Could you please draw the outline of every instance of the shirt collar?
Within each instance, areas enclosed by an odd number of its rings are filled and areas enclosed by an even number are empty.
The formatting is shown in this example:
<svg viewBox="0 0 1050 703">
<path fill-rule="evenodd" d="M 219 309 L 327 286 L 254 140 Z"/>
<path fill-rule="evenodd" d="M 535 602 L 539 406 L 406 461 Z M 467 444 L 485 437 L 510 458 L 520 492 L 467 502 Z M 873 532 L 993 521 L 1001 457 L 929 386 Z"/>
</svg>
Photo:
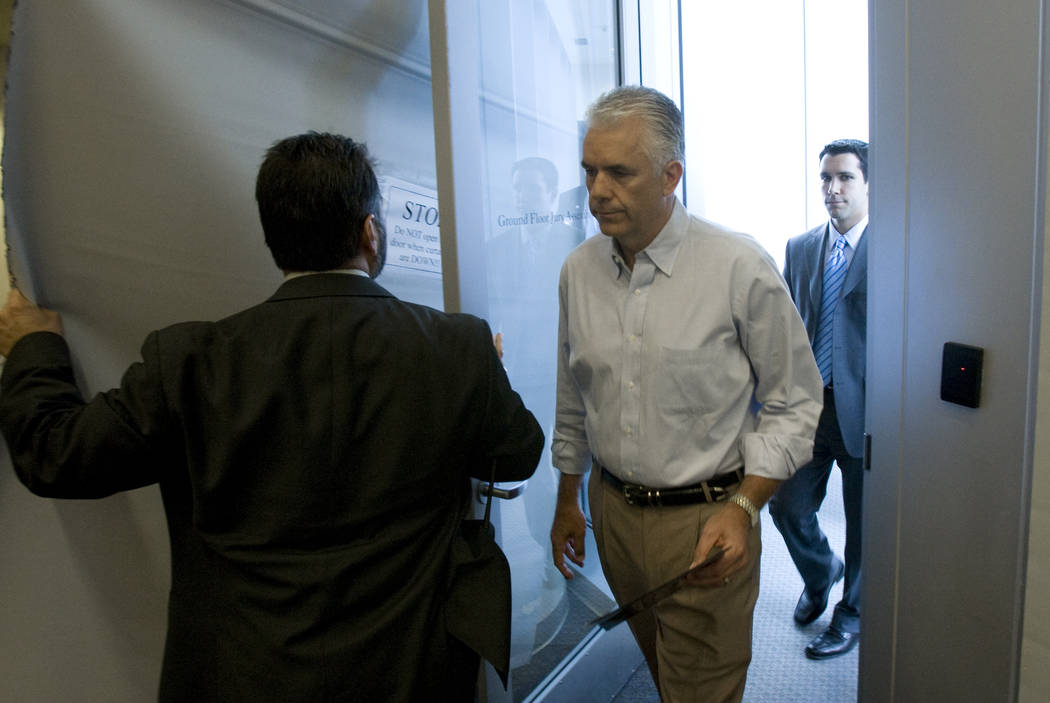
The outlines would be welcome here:
<svg viewBox="0 0 1050 703">
<path fill-rule="evenodd" d="M 643 250 L 636 255 L 636 262 L 638 257 L 644 255 L 648 257 L 658 269 L 666 275 L 671 276 L 674 263 L 688 228 L 689 216 L 676 195 L 671 215 L 667 222 L 650 244 Z M 624 274 L 630 276 L 630 271 L 626 267 L 619 244 L 616 240 L 612 239 L 611 248 L 611 257 L 616 267 L 618 277 Z"/>
<path fill-rule="evenodd" d="M 868 225 L 869 218 L 866 214 L 861 220 L 843 235 L 852 250 L 856 250 L 860 240 Z M 829 247 L 833 246 L 839 234 L 833 224 L 829 221 L 828 225 L 830 237 L 829 238 Z"/>
<path fill-rule="evenodd" d="M 284 279 L 285 281 L 306 276 L 321 274 L 328 274 L 335 273 L 340 274 L 361 276 L 370 278 L 369 274 L 359 269 L 350 268 L 352 269 L 334 269 L 323 271 L 313 271 L 291 272 L 285 274 Z"/>
</svg>

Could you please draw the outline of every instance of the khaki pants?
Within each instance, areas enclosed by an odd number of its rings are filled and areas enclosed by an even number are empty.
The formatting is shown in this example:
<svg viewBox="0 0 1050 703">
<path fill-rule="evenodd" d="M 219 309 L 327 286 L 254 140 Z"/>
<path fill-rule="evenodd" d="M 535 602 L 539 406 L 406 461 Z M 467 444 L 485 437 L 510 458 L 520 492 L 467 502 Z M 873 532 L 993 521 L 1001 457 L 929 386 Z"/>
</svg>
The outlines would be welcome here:
<svg viewBox="0 0 1050 703">
<path fill-rule="evenodd" d="M 753 558 L 748 571 L 736 574 L 726 586 L 712 588 L 688 587 L 628 621 L 647 662 L 663 701 L 670 703 L 725 703 L 742 700 L 751 653 L 752 619 L 759 588 L 759 562 L 761 540 L 760 525 L 751 530 L 749 547 Z M 617 601 L 624 604 L 689 568 L 703 524 L 726 504 L 719 503 L 669 507 L 642 507 L 625 504 L 622 494 L 601 478 L 600 468 L 593 468 L 588 487 L 588 498 L 600 560 L 606 577 Z"/>
</svg>

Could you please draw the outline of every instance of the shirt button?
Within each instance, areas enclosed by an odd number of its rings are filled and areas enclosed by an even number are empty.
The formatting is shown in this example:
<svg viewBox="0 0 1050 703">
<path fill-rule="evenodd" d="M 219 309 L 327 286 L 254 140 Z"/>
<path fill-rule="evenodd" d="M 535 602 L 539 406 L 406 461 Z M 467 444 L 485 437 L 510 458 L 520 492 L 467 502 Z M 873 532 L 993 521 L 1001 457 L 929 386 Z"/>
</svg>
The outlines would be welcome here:
<svg viewBox="0 0 1050 703">
<path fill-rule="evenodd" d="M 635 384 L 633 383 L 635 382 L 631 381 L 627 383 L 629 389 L 633 389 Z"/>
<path fill-rule="evenodd" d="M 634 295 L 638 297 L 641 293 L 640 289 L 635 289 L 634 291 Z"/>
<path fill-rule="evenodd" d="M 633 334 L 628 337 L 628 341 L 630 341 L 632 342 L 636 340 L 636 335 L 633 335 Z"/>
</svg>

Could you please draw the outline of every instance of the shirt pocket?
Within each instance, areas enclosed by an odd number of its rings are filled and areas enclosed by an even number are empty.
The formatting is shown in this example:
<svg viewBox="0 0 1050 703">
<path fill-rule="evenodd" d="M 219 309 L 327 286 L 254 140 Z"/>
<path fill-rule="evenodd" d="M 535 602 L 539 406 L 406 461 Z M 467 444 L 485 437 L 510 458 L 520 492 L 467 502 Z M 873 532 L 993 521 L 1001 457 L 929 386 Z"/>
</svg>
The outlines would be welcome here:
<svg viewBox="0 0 1050 703">
<path fill-rule="evenodd" d="M 715 410 L 723 391 L 725 357 L 716 349 L 707 348 L 693 349 L 680 349 L 660 347 L 657 355 L 660 366 L 654 370 L 656 377 L 656 387 L 659 391 L 656 402 L 660 411 L 669 416 L 691 416 L 697 419 Z"/>
</svg>

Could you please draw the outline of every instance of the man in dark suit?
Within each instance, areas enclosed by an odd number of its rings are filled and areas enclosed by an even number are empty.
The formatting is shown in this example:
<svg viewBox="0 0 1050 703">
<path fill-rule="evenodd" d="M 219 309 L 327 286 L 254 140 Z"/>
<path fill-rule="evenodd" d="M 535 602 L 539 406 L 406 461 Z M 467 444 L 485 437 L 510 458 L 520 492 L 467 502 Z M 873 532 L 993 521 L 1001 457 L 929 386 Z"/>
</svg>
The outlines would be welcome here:
<svg viewBox="0 0 1050 703">
<path fill-rule="evenodd" d="M 142 346 L 142 361 L 129 367 L 119 386 L 85 403 L 77 389 L 59 315 L 34 306 L 15 289 L 0 314 L 0 351 L 7 359 L 0 383 L 0 424 L 20 479 L 36 494 L 62 498 L 94 498 L 159 482 L 170 532 L 172 567 L 169 622 L 159 694 L 162 701 L 472 701 L 478 657 L 451 633 L 485 632 L 498 624 L 455 621 L 464 614 L 448 600 L 466 577 L 450 565 L 471 558 L 460 527 L 471 506 L 469 477 L 520 480 L 532 474 L 542 450 L 542 432 L 507 381 L 485 322 L 471 316 L 447 314 L 400 301 L 374 282 L 386 253 L 378 184 L 365 146 L 341 136 L 310 133 L 278 142 L 269 150 L 259 172 L 255 191 L 266 242 L 287 280 L 269 300 L 220 321 L 187 323 L 152 332 Z M 503 579 L 466 594 L 483 612 L 494 611 L 509 624 L 509 581 Z"/>
<path fill-rule="evenodd" d="M 805 583 L 793 617 L 800 626 L 814 622 L 825 611 L 833 584 L 845 577 L 844 590 L 829 626 L 806 647 L 806 656 L 817 660 L 843 655 L 857 644 L 860 628 L 859 618 L 861 549 L 862 466 L 865 398 L 867 225 L 868 221 L 867 143 L 846 138 L 829 143 L 820 153 L 820 175 L 824 200 L 831 221 L 788 241 L 784 275 L 808 333 L 825 386 L 824 406 L 816 433 L 813 460 L 783 484 L 770 502 L 770 512 Z M 828 478 L 833 462 L 840 467 L 846 526 L 845 563 L 834 556 L 816 516 L 825 496 Z"/>
</svg>

